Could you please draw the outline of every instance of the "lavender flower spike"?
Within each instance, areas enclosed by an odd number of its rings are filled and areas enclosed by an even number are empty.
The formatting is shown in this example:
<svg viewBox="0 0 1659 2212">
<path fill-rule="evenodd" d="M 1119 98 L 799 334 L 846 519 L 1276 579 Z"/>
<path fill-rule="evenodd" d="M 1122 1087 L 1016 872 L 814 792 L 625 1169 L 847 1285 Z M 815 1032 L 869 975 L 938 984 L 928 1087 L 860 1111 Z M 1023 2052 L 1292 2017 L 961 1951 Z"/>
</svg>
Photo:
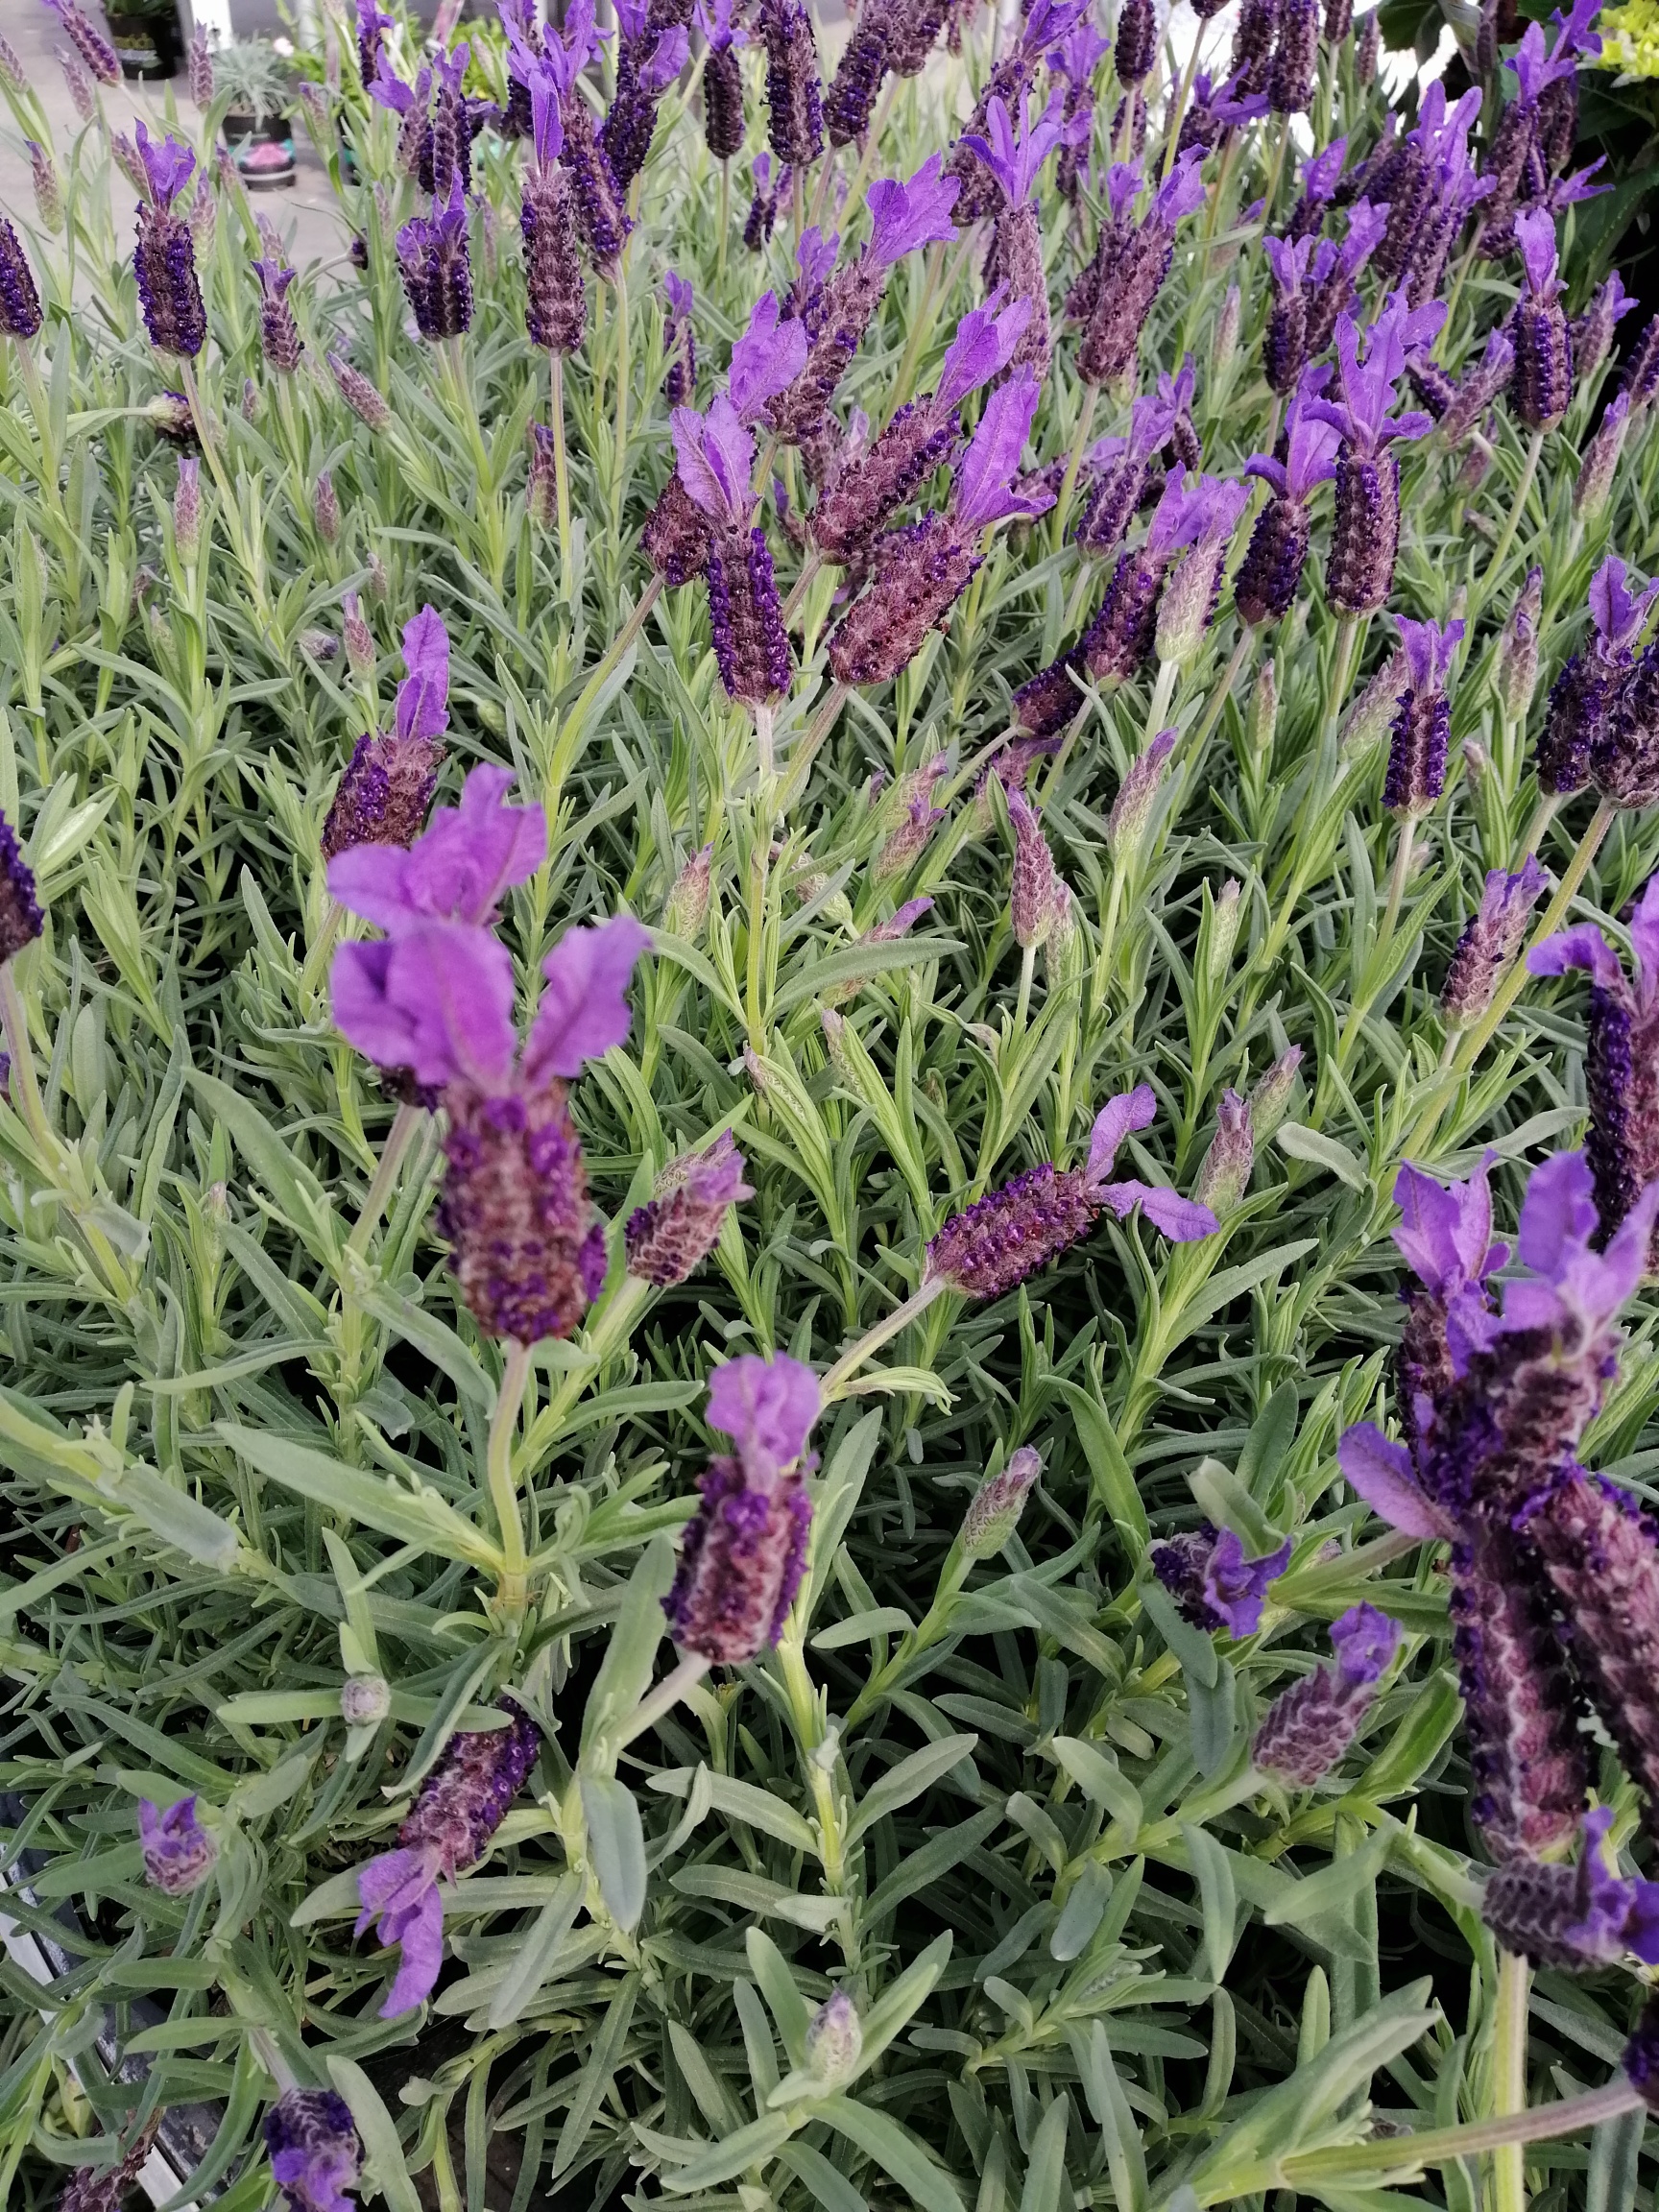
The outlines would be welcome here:
<svg viewBox="0 0 1659 2212">
<path fill-rule="evenodd" d="M 1247 1559 L 1240 1538 L 1230 1528 L 1218 1532 L 1207 1522 L 1197 1530 L 1152 1547 L 1148 1555 L 1155 1575 L 1175 1600 L 1184 1620 L 1210 1634 L 1224 1631 L 1236 1641 L 1255 1634 L 1260 1628 L 1266 1592 L 1288 1565 L 1292 1545 L 1287 1538 L 1269 1554 Z"/>
<path fill-rule="evenodd" d="M 122 81 L 120 61 L 115 49 L 97 28 L 75 0 L 45 0 L 45 4 L 56 13 L 80 60 L 97 82 L 109 86 L 118 86 Z"/>
<path fill-rule="evenodd" d="M 1450 724 L 1450 704 L 1443 685 L 1466 626 L 1459 620 L 1443 627 L 1401 617 L 1397 621 L 1409 673 L 1409 685 L 1401 697 L 1393 728 L 1382 802 L 1389 810 L 1408 817 L 1426 812 L 1435 804 L 1444 789 Z"/>
<path fill-rule="evenodd" d="M 350 2192 L 358 2185 L 363 2149 L 348 2104 L 334 2090 L 293 2088 L 282 2092 L 265 2118 L 263 2133 L 274 2177 L 286 2200 L 290 2212 L 356 2212 Z"/>
<path fill-rule="evenodd" d="M 287 296 L 297 273 L 271 257 L 260 257 L 251 264 L 261 285 L 261 352 L 267 365 L 282 373 L 291 374 L 298 369 L 303 347 Z"/>
<path fill-rule="evenodd" d="M 665 360 L 664 397 L 671 409 L 694 401 L 696 379 L 696 349 L 692 319 L 693 290 L 690 283 L 669 271 L 663 276 L 663 289 L 668 304 L 665 312 L 663 342 Z"/>
<path fill-rule="evenodd" d="M 1400 537 L 1398 461 L 1384 449 L 1393 439 L 1422 437 L 1432 425 L 1425 413 L 1389 418 L 1395 388 L 1410 349 L 1432 340 L 1445 317 L 1442 305 L 1410 312 L 1399 293 L 1363 335 L 1350 317 L 1340 318 L 1336 330 L 1341 404 L 1312 395 L 1305 400 L 1306 413 L 1337 428 L 1343 438 L 1337 460 L 1335 511 L 1328 573 L 1328 595 L 1333 606 L 1342 613 L 1373 613 L 1384 603 L 1391 588 Z"/>
<path fill-rule="evenodd" d="M 741 424 L 766 420 L 767 403 L 794 382 L 806 364 L 809 337 L 805 323 L 793 317 L 781 320 L 777 296 L 769 290 L 755 303 L 745 333 L 733 345 L 728 376 L 728 396 Z"/>
<path fill-rule="evenodd" d="M 1488 871 L 1480 904 L 1460 936 L 1449 964 L 1440 1000 L 1442 1018 L 1449 1029 L 1461 1029 L 1479 1018 L 1490 1004 L 1500 977 L 1520 950 L 1531 910 L 1546 885 L 1547 876 L 1534 855 L 1528 854 L 1520 873 Z"/>
<path fill-rule="evenodd" d="M 713 646 L 727 696 L 758 708 L 788 688 L 791 657 L 768 545 L 763 530 L 750 526 L 753 440 L 728 397 L 717 397 L 705 418 L 685 407 L 676 410 L 671 421 L 681 481 L 690 500 L 712 521 L 705 568 Z"/>
<path fill-rule="evenodd" d="M 24 859 L 15 830 L 0 810 L 0 965 L 12 960 L 43 932 L 44 918 L 38 902 L 35 876 Z"/>
<path fill-rule="evenodd" d="M 22 343 L 34 337 L 41 327 L 42 311 L 32 271 L 15 230 L 10 222 L 0 217 L 0 335 Z"/>
<path fill-rule="evenodd" d="M 1401 1640 L 1401 1625 L 1368 1604 L 1360 1603 L 1333 1623 L 1331 1636 L 1335 1661 L 1292 1684 L 1269 1708 L 1252 1743 L 1252 1757 L 1259 1770 L 1302 1787 L 1311 1787 L 1341 1761 L 1376 1694 L 1376 1686 L 1391 1663 Z"/>
<path fill-rule="evenodd" d="M 1241 620 L 1253 625 L 1284 617 L 1293 604 L 1307 558 L 1311 531 L 1307 502 L 1317 486 L 1334 476 L 1340 433 L 1332 425 L 1306 413 L 1302 393 L 1312 394 L 1310 371 L 1288 411 L 1286 461 L 1257 453 L 1246 462 L 1245 473 L 1267 482 L 1275 495 L 1261 512 L 1235 581 L 1235 605 Z"/>
<path fill-rule="evenodd" d="M 1195 659 L 1214 621 L 1220 593 L 1224 563 L 1237 526 L 1249 501 L 1248 485 L 1205 476 L 1200 479 L 1201 514 L 1189 549 L 1166 583 L 1158 608 L 1154 642 L 1158 659 L 1186 666 Z"/>
<path fill-rule="evenodd" d="M 1571 339 L 1559 297 L 1562 286 L 1556 275 L 1557 255 L 1553 217 L 1544 210 L 1529 210 L 1515 217 L 1515 231 L 1523 258 L 1527 285 L 1515 311 L 1512 332 L 1516 356 L 1510 391 L 1517 413 L 1531 430 L 1547 430 L 1559 422 L 1573 396 L 1573 359 Z"/>
<path fill-rule="evenodd" d="M 733 1438 L 734 1452 L 713 1458 L 699 1483 L 702 1503 L 682 1535 L 680 1565 L 664 1605 L 670 1631 L 684 1650 L 718 1664 L 740 1664 L 776 1643 L 803 1577 L 811 1521 L 801 1459 L 820 1407 L 819 1383 L 812 1370 L 790 1358 L 742 1356 L 718 1369 L 709 1387 L 709 1424 Z"/>
<path fill-rule="evenodd" d="M 758 12 L 758 28 L 767 52 L 767 92 L 770 147 L 780 162 L 799 171 L 807 168 L 822 153 L 824 141 L 821 76 L 811 18 L 798 0 L 763 0 Z"/>
<path fill-rule="evenodd" d="M 1659 1173 L 1659 876 L 1647 884 L 1630 924 L 1634 974 L 1628 980 L 1612 947 L 1595 925 L 1583 924 L 1549 938 L 1529 955 L 1527 966 L 1535 975 L 1557 975 L 1581 967 L 1590 975 L 1590 1003 L 1585 1072 L 1591 1111 L 1587 1148 L 1600 1243 L 1605 1244 Z"/>
<path fill-rule="evenodd" d="M 1540 788 L 1554 796 L 1567 796 L 1584 787 L 1595 772 L 1609 795 L 1618 799 L 1625 789 L 1638 799 L 1647 786 L 1648 748 L 1627 711 L 1627 679 L 1636 660 L 1635 648 L 1659 583 L 1634 593 L 1625 585 L 1629 572 L 1623 561 L 1611 556 L 1597 570 L 1587 597 L 1593 634 L 1587 646 L 1570 657 L 1550 693 L 1546 726 L 1536 753 Z"/>
<path fill-rule="evenodd" d="M 1582 1852 L 1576 1867 L 1520 1861 L 1501 1868 L 1488 1879 L 1481 1899 L 1481 1917 L 1505 1950 L 1525 1957 L 1534 1965 L 1580 1971 L 1632 1955 L 1647 1964 L 1659 1963 L 1659 1883 L 1623 1878 L 1609 1868 L 1603 1854 L 1613 1812 L 1604 1806 L 1584 1815 Z"/>
<path fill-rule="evenodd" d="M 397 233 L 397 250 L 404 289 L 421 336 L 431 342 L 462 336 L 471 325 L 473 300 L 468 238 L 468 218 L 459 171 L 452 179 L 448 196 L 442 205 L 435 203 L 430 218 L 412 217 Z"/>
<path fill-rule="evenodd" d="M 206 340 L 205 315 L 196 270 L 194 243 L 188 223 L 174 210 L 174 202 L 196 165 L 190 150 L 169 136 L 158 145 L 151 141 L 141 121 L 134 132 L 149 194 L 139 207 L 134 267 L 146 328 L 157 351 L 194 358 Z"/>
<path fill-rule="evenodd" d="M 652 1199 L 630 1215 L 625 1232 L 628 1272 L 661 1288 L 685 1281 L 715 1245 L 728 1210 L 737 1200 L 755 1194 L 742 1180 L 744 1163 L 728 1129 L 706 1151 L 673 1160 L 659 1177 Z"/>
<path fill-rule="evenodd" d="M 1008 792 L 1008 811 L 1015 837 L 1015 854 L 1011 889 L 1011 922 L 1015 942 L 1024 950 L 1033 950 L 1046 943 L 1053 927 L 1061 887 L 1053 857 L 1036 811 L 1019 789 Z"/>
<path fill-rule="evenodd" d="M 394 2019 L 425 2000 L 436 1982 L 443 1957 L 443 1911 L 437 1880 L 453 1881 L 459 1871 L 480 1860 L 534 1765 L 541 1747 L 540 1730 L 521 1709 L 507 1705 L 508 1722 L 503 1729 L 454 1734 L 399 1828 L 397 1848 L 366 1861 L 358 1870 L 359 1914 L 353 1934 L 360 1936 L 373 1925 L 382 1947 L 401 1946 L 399 1967 L 379 2014 Z"/>
<path fill-rule="evenodd" d="M 999 1554 L 1015 1532 L 1027 1497 L 1042 1474 L 1041 1456 L 1032 1446 L 1017 1448 L 1000 1471 L 984 1481 L 970 1503 L 958 1538 L 963 1553 L 971 1559 L 987 1559 Z"/>
<path fill-rule="evenodd" d="M 146 1876 L 150 1883 L 168 1896 L 181 1896 L 195 1889 L 210 1875 L 218 1858 L 218 1847 L 212 1833 L 202 1826 L 196 1815 L 197 1798 L 193 1795 L 179 1800 L 163 1813 L 148 1799 L 139 1801 L 138 1825 Z"/>
<path fill-rule="evenodd" d="M 546 825 L 541 805 L 511 806 L 503 803 L 515 778 L 512 770 L 482 764 L 468 773 L 459 808 L 439 808 L 426 830 L 405 850 L 391 841 L 362 844 L 344 853 L 329 865 L 328 887 L 341 903 L 394 937 L 419 928 L 430 921 L 459 922 L 474 927 L 493 926 L 504 891 L 533 877 L 546 855 Z"/>
<path fill-rule="evenodd" d="M 448 639 L 441 619 L 429 605 L 405 627 L 402 642 L 406 675 L 397 691 L 393 732 L 360 737 L 340 783 L 319 843 L 323 857 L 331 863 L 355 847 L 408 847 L 424 824 L 444 755 L 439 740 L 446 727 Z"/>
<path fill-rule="evenodd" d="M 942 1278 L 953 1288 L 976 1300 L 1003 1295 L 1089 1234 L 1103 1209 L 1124 1218 L 1140 1203 L 1149 1220 L 1173 1241 L 1189 1241 L 1216 1232 L 1214 1214 L 1165 1188 L 1109 1180 L 1118 1148 L 1131 1131 L 1146 1127 L 1157 1111 L 1153 1092 L 1145 1085 L 1108 1103 L 1095 1119 L 1087 1166 L 1063 1171 L 1046 1164 L 1019 1177 L 946 1222 L 927 1247 L 925 1280 Z"/>
</svg>

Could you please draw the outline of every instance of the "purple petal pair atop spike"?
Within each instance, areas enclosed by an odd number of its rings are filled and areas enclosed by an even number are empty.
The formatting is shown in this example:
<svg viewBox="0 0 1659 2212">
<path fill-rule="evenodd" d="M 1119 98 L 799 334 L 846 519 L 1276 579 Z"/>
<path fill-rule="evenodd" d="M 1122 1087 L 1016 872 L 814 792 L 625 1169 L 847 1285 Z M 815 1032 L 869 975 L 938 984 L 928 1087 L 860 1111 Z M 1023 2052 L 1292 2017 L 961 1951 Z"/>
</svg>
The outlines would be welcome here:
<svg viewBox="0 0 1659 2212">
<path fill-rule="evenodd" d="M 630 1215 L 624 1231 L 628 1272 L 662 1288 L 685 1281 L 715 1245 L 730 1206 L 754 1192 L 743 1181 L 744 1161 L 730 1131 L 724 1131 L 706 1151 L 673 1160 L 659 1178 L 652 1199 Z"/>
<path fill-rule="evenodd" d="M 671 421 L 680 481 L 690 502 L 709 520 L 708 542 L 703 567 L 709 599 L 711 638 L 727 696 L 758 708 L 788 689 L 791 655 L 765 532 L 751 524 L 753 440 L 731 398 L 721 395 L 703 418 L 688 408 L 677 408 Z"/>
<path fill-rule="evenodd" d="M 1431 809 L 1445 787 L 1451 710 L 1444 685 L 1466 627 L 1460 620 L 1442 626 L 1400 617 L 1398 623 L 1409 682 L 1400 698 L 1392 733 L 1383 791 L 1383 805 L 1399 815 L 1414 816 Z"/>
<path fill-rule="evenodd" d="M 1095 1119 L 1086 1166 L 1062 1170 L 1046 1164 L 1018 1177 L 946 1222 L 927 1246 L 925 1280 L 939 1279 L 975 1300 L 1002 1296 L 1089 1234 L 1103 1210 L 1124 1219 L 1137 1208 L 1172 1241 L 1190 1241 L 1216 1232 L 1214 1214 L 1165 1187 L 1110 1179 L 1118 1151 L 1130 1133 L 1147 1126 L 1157 1112 L 1153 1092 L 1144 1085 L 1107 1103 Z"/>
<path fill-rule="evenodd" d="M 401 1946 L 398 1969 L 380 2010 L 381 2018 L 394 2019 L 426 1999 L 436 1983 L 443 1960 L 443 1909 L 438 1879 L 449 1881 L 482 1857 L 535 1764 L 541 1747 L 540 1730 L 521 1708 L 508 1704 L 505 1728 L 454 1734 L 399 1828 L 397 1848 L 367 1860 L 358 1870 L 359 1915 L 353 1932 L 359 1936 L 373 1925 L 381 1947 Z"/>
<path fill-rule="evenodd" d="M 1341 403 L 1309 396 L 1303 411 L 1338 430 L 1335 512 L 1326 581 L 1331 605 L 1343 614 L 1372 613 L 1384 604 L 1391 589 L 1400 533 L 1398 461 L 1386 448 L 1392 440 L 1420 437 L 1432 426 L 1429 416 L 1411 413 L 1396 420 L 1388 414 L 1410 349 L 1431 342 L 1444 320 L 1443 306 L 1408 311 L 1403 295 L 1396 294 L 1374 325 L 1362 333 L 1351 318 L 1343 317 L 1335 327 Z"/>
<path fill-rule="evenodd" d="M 819 1383 L 811 1369 L 781 1355 L 768 1360 L 746 1354 L 717 1369 L 710 1385 L 707 1420 L 733 1439 L 733 1453 L 713 1458 L 699 1483 L 701 1503 L 682 1537 L 679 1568 L 664 1606 L 670 1631 L 683 1650 L 717 1664 L 742 1664 L 777 1642 L 803 1577 L 812 1519 L 803 1473 L 803 1454 L 820 1408 Z"/>
<path fill-rule="evenodd" d="M 217 1862 L 218 1846 L 211 1832 L 201 1824 L 196 1814 L 197 1798 L 193 1795 L 180 1799 L 163 1812 L 146 1798 L 138 1806 L 138 1824 L 146 1879 L 167 1896 L 178 1897 L 193 1891 L 210 1876 Z"/>
<path fill-rule="evenodd" d="M 1269 1553 L 1247 1558 L 1240 1538 L 1231 1528 L 1218 1532 L 1207 1522 L 1200 1528 L 1151 1547 L 1148 1556 L 1154 1575 L 1174 1600 L 1184 1620 L 1209 1634 L 1224 1631 L 1237 1641 L 1255 1634 L 1260 1628 L 1266 1592 L 1288 1565 L 1292 1546 L 1288 1538 Z"/>
<path fill-rule="evenodd" d="M 1597 569 L 1588 596 L 1592 634 L 1587 645 L 1570 657 L 1551 691 L 1546 726 L 1538 746 L 1537 766 L 1540 787 L 1551 796 L 1564 797 L 1583 788 L 1594 778 L 1606 795 L 1621 803 L 1644 803 L 1652 772 L 1655 744 L 1647 730 L 1647 685 L 1633 683 L 1638 642 L 1659 584 L 1635 591 L 1628 584 L 1629 571 L 1623 561 L 1611 556 Z"/>
<path fill-rule="evenodd" d="M 1534 1966 L 1581 1971 L 1632 1956 L 1648 1965 L 1659 1963 L 1659 1882 L 1620 1877 L 1607 1863 L 1604 1853 L 1613 1812 L 1602 1807 L 1584 1815 L 1581 1856 L 1575 1866 L 1523 1862 L 1503 1866 L 1486 1882 L 1481 1898 L 1481 1917 L 1504 1949 L 1527 1959 Z"/>
<path fill-rule="evenodd" d="M 148 193 L 139 206 L 134 264 L 142 312 L 151 342 L 158 351 L 191 359 L 200 352 L 206 337 L 205 314 L 196 270 L 194 242 L 188 223 L 173 206 L 196 164 L 190 149 L 169 136 L 157 144 L 151 140 L 142 120 L 135 127 L 136 144 Z"/>
<path fill-rule="evenodd" d="M 278 2098 L 266 2116 L 262 2130 L 274 2177 L 291 2212 L 356 2212 L 350 2193 L 358 2184 L 364 2151 L 346 2101 L 332 2090 L 290 2088 Z"/>
<path fill-rule="evenodd" d="M 409 846 L 424 823 L 444 756 L 439 740 L 447 726 L 448 638 L 441 618 L 429 605 L 406 626 L 402 638 L 406 677 L 397 690 L 393 732 L 360 737 L 342 778 L 319 842 L 324 859 L 333 862 L 356 846 Z"/>
</svg>

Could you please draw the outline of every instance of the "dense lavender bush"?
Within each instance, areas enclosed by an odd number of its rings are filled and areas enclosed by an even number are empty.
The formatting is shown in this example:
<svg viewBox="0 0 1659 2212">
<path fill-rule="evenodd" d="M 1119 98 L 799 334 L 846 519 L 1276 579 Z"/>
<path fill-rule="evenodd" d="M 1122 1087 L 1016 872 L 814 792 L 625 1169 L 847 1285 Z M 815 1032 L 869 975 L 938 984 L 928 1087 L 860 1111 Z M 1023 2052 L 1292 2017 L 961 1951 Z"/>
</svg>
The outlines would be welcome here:
<svg viewBox="0 0 1659 2212">
<path fill-rule="evenodd" d="M 0 1816 L 12 1959 L 0 1981 L 0 2168 L 7 2203 L 108 2212 L 131 2188 L 235 2209 L 598 2204 L 1190 2212 L 1214 2204 L 1645 2207 L 1659 2046 L 1643 1970 L 1659 1962 L 1659 1525 L 1652 1512 L 1659 1154 L 1659 645 L 1650 643 L 1659 339 L 1577 249 L 1573 98 L 1592 22 L 1465 26 L 1481 87 L 1389 112 L 1372 15 L 1249 0 L 1169 74 L 1155 11 L 864 0 L 840 71 L 799 0 L 533 11 L 438 53 L 397 16 L 331 0 L 302 110 L 356 248 L 310 268 L 215 153 L 211 53 L 195 50 L 189 122 L 111 134 L 97 26 L 57 0 L 85 128 L 60 144 L 9 47 L 0 79 L 37 192 L 0 228 L 0 670 L 4 1607 Z"/>
</svg>

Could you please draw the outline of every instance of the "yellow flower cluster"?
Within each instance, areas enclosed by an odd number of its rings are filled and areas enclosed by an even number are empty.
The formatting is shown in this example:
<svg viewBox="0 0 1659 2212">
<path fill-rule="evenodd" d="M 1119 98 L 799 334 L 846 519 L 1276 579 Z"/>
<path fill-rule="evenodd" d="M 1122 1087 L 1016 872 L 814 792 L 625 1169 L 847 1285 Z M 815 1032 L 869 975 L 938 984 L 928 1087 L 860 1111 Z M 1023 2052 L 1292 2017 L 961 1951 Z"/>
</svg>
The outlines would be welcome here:
<svg viewBox="0 0 1659 2212">
<path fill-rule="evenodd" d="M 1599 65 L 1635 77 L 1659 79 L 1659 0 L 1623 0 L 1623 4 L 1603 10 L 1597 25 L 1603 41 Z"/>
</svg>

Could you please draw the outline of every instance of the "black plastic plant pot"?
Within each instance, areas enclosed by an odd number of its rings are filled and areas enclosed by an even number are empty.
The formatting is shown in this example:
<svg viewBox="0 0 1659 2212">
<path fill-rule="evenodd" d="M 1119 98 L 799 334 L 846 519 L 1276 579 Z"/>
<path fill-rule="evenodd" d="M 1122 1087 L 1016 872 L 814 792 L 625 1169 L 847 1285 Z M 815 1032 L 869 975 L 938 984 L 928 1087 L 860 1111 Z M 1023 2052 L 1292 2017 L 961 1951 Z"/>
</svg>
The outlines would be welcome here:
<svg viewBox="0 0 1659 2212">
<path fill-rule="evenodd" d="M 286 117 L 277 116 L 257 120 L 247 112 L 228 112 L 224 119 L 223 135 L 244 183 L 252 191 L 293 184 L 297 171 L 291 126 Z"/>
<path fill-rule="evenodd" d="M 107 27 L 126 79 L 157 82 L 177 77 L 183 62 L 184 41 L 176 6 L 168 6 L 142 12 L 106 12 Z"/>
</svg>

